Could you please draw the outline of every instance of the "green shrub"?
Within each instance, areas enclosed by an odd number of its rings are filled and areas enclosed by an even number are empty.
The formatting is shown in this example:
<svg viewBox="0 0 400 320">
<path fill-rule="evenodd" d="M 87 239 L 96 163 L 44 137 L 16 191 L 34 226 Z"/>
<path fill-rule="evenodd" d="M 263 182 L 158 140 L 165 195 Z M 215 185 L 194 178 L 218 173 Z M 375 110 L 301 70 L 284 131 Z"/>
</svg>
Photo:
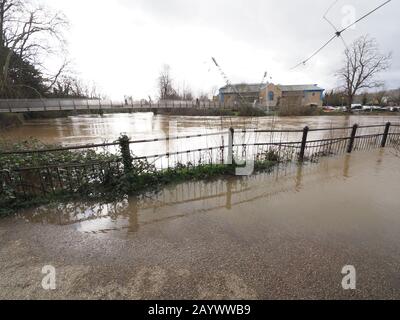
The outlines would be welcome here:
<svg viewBox="0 0 400 320">
<path fill-rule="evenodd" d="M 194 165 L 190 163 L 184 164 L 179 163 L 173 168 L 159 170 L 146 160 L 134 160 L 127 173 L 120 161 L 120 155 L 107 152 L 96 152 L 92 150 L 83 150 L 81 151 L 59 151 L 31 154 L 7 155 L 0 155 L 0 175 L 6 172 L 16 184 L 6 184 L 4 179 L 0 178 L 0 215 L 5 215 L 22 208 L 50 202 L 75 198 L 85 198 L 106 200 L 110 201 L 123 198 L 127 195 L 150 190 L 155 190 L 167 184 L 191 180 L 202 180 L 235 175 L 235 165 L 213 164 L 204 164 Z M 46 166 L 56 164 L 74 164 L 71 172 L 60 174 L 59 170 L 51 171 L 50 181 L 59 181 L 60 188 L 51 188 L 52 192 L 36 193 L 26 194 L 19 189 L 19 180 L 22 176 L 13 170 L 21 167 L 30 168 L 41 167 L 45 175 L 50 173 L 46 170 Z M 29 140 L 18 143 L 13 143 L 5 141 L 1 141 L 1 150 L 19 150 L 53 148 L 58 146 L 47 146 L 36 140 Z M 278 152 L 272 150 L 260 155 L 255 163 L 255 170 L 260 171 L 268 170 L 281 160 Z M 24 175 L 25 183 L 39 187 L 43 181 L 39 170 L 39 176 L 36 170 L 31 170 L 37 175 Z M 96 163 L 101 167 L 98 171 L 89 171 L 92 163 Z M 70 174 L 79 181 L 72 186 Z M 79 166 L 79 164 L 88 164 L 88 166 Z M 105 163 L 104 167 L 100 166 Z"/>
</svg>

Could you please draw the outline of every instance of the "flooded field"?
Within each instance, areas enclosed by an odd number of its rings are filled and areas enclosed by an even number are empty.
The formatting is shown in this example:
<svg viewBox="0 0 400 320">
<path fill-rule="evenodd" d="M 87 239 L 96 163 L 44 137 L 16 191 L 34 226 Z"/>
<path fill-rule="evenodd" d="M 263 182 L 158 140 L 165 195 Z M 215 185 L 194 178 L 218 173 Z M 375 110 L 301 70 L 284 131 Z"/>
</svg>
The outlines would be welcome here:
<svg viewBox="0 0 400 320">
<path fill-rule="evenodd" d="M 42 207 L 37 209 L 20 212 L 17 217 L 0 220 L 0 297 L 46 298 L 192 298 L 196 299 L 237 298 L 251 299 L 258 298 L 362 298 L 400 298 L 400 243 L 399 239 L 400 219 L 399 210 L 400 152 L 389 148 L 367 152 L 356 152 L 350 155 L 323 159 L 317 164 L 283 167 L 269 174 L 260 174 L 248 177 L 206 182 L 188 182 L 167 187 L 158 192 L 129 198 L 124 201 L 106 204 L 75 202 Z M 57 290 L 50 293 L 40 289 L 41 268 L 48 264 L 56 266 L 59 277 Z M 346 265 L 354 265 L 357 271 L 357 291 L 343 291 L 341 269 Z"/>
</svg>

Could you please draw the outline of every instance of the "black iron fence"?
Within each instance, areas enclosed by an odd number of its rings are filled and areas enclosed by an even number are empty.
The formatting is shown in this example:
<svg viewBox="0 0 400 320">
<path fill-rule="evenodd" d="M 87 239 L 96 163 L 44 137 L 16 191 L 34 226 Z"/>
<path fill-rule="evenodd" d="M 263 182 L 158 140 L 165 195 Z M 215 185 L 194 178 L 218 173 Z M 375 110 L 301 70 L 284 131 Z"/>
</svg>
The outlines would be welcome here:
<svg viewBox="0 0 400 320">
<path fill-rule="evenodd" d="M 116 142 L 76 146 L 47 148 L 28 150 L 0 150 L 0 195 L 8 193 L 13 197 L 40 195 L 46 195 L 63 191 L 74 193 L 84 192 L 89 186 L 106 184 L 110 179 L 121 176 L 140 167 L 145 174 L 149 165 L 159 171 L 181 166 L 195 167 L 200 165 L 227 164 L 237 164 L 243 161 L 263 161 L 267 160 L 280 162 L 299 161 L 315 161 L 321 157 L 341 154 L 384 147 L 400 147 L 400 125 L 388 123 L 384 125 L 343 127 L 339 128 L 323 128 L 317 129 L 305 127 L 301 130 L 233 130 L 211 133 L 168 137 L 143 140 L 131 140 L 124 135 Z M 133 155 L 137 145 L 145 144 L 196 139 L 204 139 L 208 137 L 217 138 L 218 143 L 212 146 L 146 155 Z M 113 156 L 94 161 L 89 159 L 77 162 L 61 160 L 57 163 L 57 153 L 85 150 L 95 150 L 106 147 L 114 148 L 115 152 Z M 41 163 L 36 166 L 20 166 L 19 163 L 27 163 L 37 155 L 52 154 L 51 163 Z M 10 157 L 19 157 L 18 164 L 9 162 Z M 20 162 L 20 158 L 29 160 Z"/>
</svg>

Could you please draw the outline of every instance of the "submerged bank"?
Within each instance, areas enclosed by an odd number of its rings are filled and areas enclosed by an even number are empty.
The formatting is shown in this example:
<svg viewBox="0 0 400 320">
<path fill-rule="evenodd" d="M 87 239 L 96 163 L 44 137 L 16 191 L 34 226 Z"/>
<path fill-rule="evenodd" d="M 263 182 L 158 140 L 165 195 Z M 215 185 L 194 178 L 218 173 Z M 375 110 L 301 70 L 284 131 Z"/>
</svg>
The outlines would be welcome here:
<svg viewBox="0 0 400 320">
<path fill-rule="evenodd" d="M 136 194 L 147 191 L 156 191 L 161 187 L 173 183 L 188 181 L 208 180 L 227 177 L 235 175 L 237 166 L 233 164 L 201 163 L 195 165 L 191 163 L 178 163 L 174 166 L 163 170 L 157 169 L 155 165 L 145 160 L 132 160 L 130 152 L 125 155 L 130 163 L 126 164 L 122 161 L 124 148 L 121 153 L 97 152 L 91 149 L 81 150 L 61 150 L 59 145 L 48 146 L 36 140 L 28 140 L 21 143 L 5 143 L 0 141 L 0 149 L 16 151 L 22 153 L 0 154 L 0 212 L 0 216 L 7 216 L 21 209 L 59 201 L 65 201 L 73 199 L 85 199 L 111 201 L 122 199 L 129 195 Z M 256 172 L 267 171 L 281 162 L 279 155 L 271 151 L 260 156 L 253 166 Z M 34 149 L 38 151 L 50 148 L 55 151 L 38 152 L 34 154 L 23 152 L 27 150 Z M 52 173 L 48 168 L 56 164 L 56 170 Z M 128 138 L 124 136 L 119 140 Z M 70 171 L 71 167 L 75 171 Z"/>
<path fill-rule="evenodd" d="M 227 165 L 207 164 L 209 165 L 189 166 L 180 166 L 176 168 L 170 168 L 166 170 L 140 174 L 135 173 L 127 174 L 120 173 L 119 175 L 111 176 L 101 183 L 96 182 L 83 184 L 78 190 L 70 192 L 69 191 L 57 192 L 50 194 L 31 196 L 23 198 L 14 196 L 14 190 L 4 190 L 0 196 L 0 217 L 8 216 L 22 209 L 37 207 L 44 204 L 64 202 L 74 200 L 106 201 L 107 202 L 120 200 L 125 198 L 130 195 L 151 192 L 155 193 L 162 187 L 186 181 L 210 181 L 218 179 L 226 179 L 235 175 L 235 166 L 231 165 Z M 255 163 L 255 173 L 269 171 L 279 163 L 275 161 L 264 160 Z"/>
</svg>

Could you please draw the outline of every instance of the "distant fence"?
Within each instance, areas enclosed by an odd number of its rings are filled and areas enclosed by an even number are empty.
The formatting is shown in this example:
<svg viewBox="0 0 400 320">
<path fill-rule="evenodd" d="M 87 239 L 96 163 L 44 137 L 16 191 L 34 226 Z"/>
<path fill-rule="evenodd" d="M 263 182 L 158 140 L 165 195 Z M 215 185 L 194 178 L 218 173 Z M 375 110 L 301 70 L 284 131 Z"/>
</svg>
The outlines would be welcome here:
<svg viewBox="0 0 400 320">
<path fill-rule="evenodd" d="M 11 112 L 15 113 L 26 112 L 60 111 L 87 110 L 140 110 L 163 109 L 190 109 L 194 108 L 199 109 L 234 109 L 240 106 L 237 104 L 228 104 L 215 101 L 203 101 L 199 100 L 187 101 L 160 101 L 156 102 L 138 101 L 122 101 L 108 100 L 86 99 L 0 99 L 0 113 Z"/>
<path fill-rule="evenodd" d="M 321 157 L 377 148 L 400 146 L 400 125 L 387 123 L 383 125 L 358 126 L 314 129 L 307 127 L 300 130 L 231 130 L 215 133 L 190 135 L 141 140 L 130 140 L 126 137 L 117 142 L 33 150 L 0 150 L 0 194 L 12 189 L 16 197 L 53 193 L 61 191 L 78 192 L 85 184 L 103 183 L 110 177 L 124 174 L 141 161 L 145 161 L 156 166 L 157 170 L 163 170 L 181 165 L 198 166 L 204 164 L 227 164 L 238 163 L 242 160 L 249 161 L 262 161 L 268 159 L 272 153 L 280 162 L 295 161 L 314 161 Z M 103 161 L 89 161 L 81 163 L 50 163 L 35 167 L 21 167 L 12 164 L 5 165 L 3 159 L 15 156 L 33 158 L 41 154 L 56 154 L 60 152 L 79 150 L 93 150 L 110 147 L 119 150 L 114 158 Z M 186 140 L 216 136 L 220 143 L 214 146 L 148 155 L 133 155 L 131 151 L 136 149 L 135 145 L 180 140 Z M 323 138 L 314 139 L 312 135 L 316 133 L 323 134 Z M 246 136 L 250 137 L 252 141 L 247 140 Z"/>
</svg>

